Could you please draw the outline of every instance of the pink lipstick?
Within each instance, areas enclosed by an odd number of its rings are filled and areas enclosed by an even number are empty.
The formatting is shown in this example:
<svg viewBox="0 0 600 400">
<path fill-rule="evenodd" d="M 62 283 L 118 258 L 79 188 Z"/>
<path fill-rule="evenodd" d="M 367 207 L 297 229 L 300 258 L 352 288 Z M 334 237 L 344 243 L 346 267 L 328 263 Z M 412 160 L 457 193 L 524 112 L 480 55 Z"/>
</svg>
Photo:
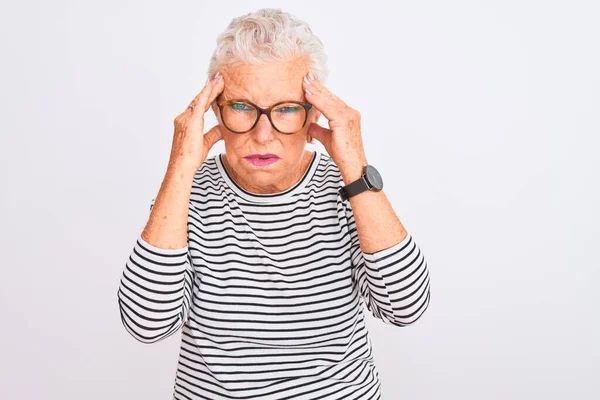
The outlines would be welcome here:
<svg viewBox="0 0 600 400">
<path fill-rule="evenodd" d="M 245 159 L 254 165 L 259 166 L 265 166 L 273 163 L 279 160 L 278 156 L 274 154 L 254 154 L 244 157 Z"/>
</svg>

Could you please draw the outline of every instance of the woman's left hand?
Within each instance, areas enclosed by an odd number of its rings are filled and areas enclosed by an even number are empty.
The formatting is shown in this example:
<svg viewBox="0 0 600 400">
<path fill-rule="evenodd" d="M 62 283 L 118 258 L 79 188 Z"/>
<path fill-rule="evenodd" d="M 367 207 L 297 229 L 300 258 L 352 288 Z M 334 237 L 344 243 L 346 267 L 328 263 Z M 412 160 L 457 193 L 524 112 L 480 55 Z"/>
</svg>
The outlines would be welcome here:
<svg viewBox="0 0 600 400">
<path fill-rule="evenodd" d="M 366 156 L 364 150 L 361 133 L 361 117 L 358 111 L 350 107 L 317 81 L 312 78 L 312 73 L 302 81 L 306 99 L 310 103 L 327 118 L 330 129 L 326 129 L 315 123 L 311 124 L 308 131 L 309 136 L 315 138 L 324 145 L 326 150 L 341 171 L 345 184 L 351 183 L 362 175 L 363 166 L 367 164 Z"/>
</svg>

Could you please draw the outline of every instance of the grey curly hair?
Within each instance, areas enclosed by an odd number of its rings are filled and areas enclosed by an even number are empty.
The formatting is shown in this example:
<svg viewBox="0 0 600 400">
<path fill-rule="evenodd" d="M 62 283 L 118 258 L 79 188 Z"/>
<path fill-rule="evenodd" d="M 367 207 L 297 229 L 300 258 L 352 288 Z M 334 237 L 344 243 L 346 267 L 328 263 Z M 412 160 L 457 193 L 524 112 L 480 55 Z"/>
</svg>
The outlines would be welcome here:
<svg viewBox="0 0 600 400">
<path fill-rule="evenodd" d="M 308 24 L 292 15 L 279 9 L 265 8 L 240 16 L 232 20 L 225 31 L 216 38 L 217 46 L 211 58 L 208 71 L 208 76 L 213 77 L 215 73 L 229 63 L 242 62 L 257 65 L 278 61 L 292 57 L 307 57 L 310 65 L 310 70 L 319 82 L 325 84 L 328 74 L 326 63 L 327 59 L 323 44 L 318 37 L 314 35 Z"/>
</svg>

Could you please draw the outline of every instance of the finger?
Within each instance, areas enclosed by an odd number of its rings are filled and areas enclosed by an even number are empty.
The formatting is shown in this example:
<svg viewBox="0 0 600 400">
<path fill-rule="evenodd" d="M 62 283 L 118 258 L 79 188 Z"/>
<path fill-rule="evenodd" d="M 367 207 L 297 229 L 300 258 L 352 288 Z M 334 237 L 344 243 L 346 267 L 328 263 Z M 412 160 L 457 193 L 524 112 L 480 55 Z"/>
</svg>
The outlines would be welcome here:
<svg viewBox="0 0 600 400">
<path fill-rule="evenodd" d="M 220 75 L 214 83 L 210 94 L 207 100 L 205 107 L 205 112 L 209 110 L 211 106 L 211 105 L 222 92 L 223 92 L 224 88 L 224 79 L 222 75 Z"/>
<path fill-rule="evenodd" d="M 307 134 L 311 137 L 316 139 L 324 145 L 330 140 L 331 134 L 331 130 L 330 130 L 326 128 L 322 127 L 316 123 L 311 123 L 308 130 Z"/>
<path fill-rule="evenodd" d="M 307 76 L 303 80 L 303 87 L 307 101 L 314 105 L 329 121 L 334 121 L 343 119 L 345 115 L 345 111 L 348 107 L 340 98 L 336 96 L 315 79 L 312 79 Z"/>
<path fill-rule="evenodd" d="M 205 147 L 208 150 L 214 146 L 217 142 L 223 139 L 222 132 L 220 126 L 218 124 L 214 126 L 205 134 L 204 133 Z"/>
<path fill-rule="evenodd" d="M 204 139 L 203 148 L 203 157 L 205 158 L 212 147 L 219 141 L 223 139 L 222 132 L 219 125 L 214 125 L 208 132 L 204 134 L 203 141 Z"/>
<path fill-rule="evenodd" d="M 208 78 L 200 92 L 192 99 L 188 106 L 188 111 L 193 112 L 193 110 L 197 108 L 196 107 L 202 95 L 211 90 L 210 81 Z"/>
<path fill-rule="evenodd" d="M 194 108 L 188 108 L 191 112 L 193 116 L 198 115 L 203 115 L 204 112 L 206 112 L 205 106 L 214 88 L 222 79 L 222 75 L 219 73 L 212 79 L 207 79 L 205 85 L 198 95 L 189 103 Z"/>
</svg>

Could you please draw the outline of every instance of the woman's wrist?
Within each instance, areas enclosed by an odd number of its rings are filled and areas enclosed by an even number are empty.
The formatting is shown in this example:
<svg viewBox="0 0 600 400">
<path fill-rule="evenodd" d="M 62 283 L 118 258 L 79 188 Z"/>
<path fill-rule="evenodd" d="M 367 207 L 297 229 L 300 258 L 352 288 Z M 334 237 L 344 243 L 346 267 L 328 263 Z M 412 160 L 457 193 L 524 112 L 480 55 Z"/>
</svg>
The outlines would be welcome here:
<svg viewBox="0 0 600 400">
<path fill-rule="evenodd" d="M 174 161 L 170 161 L 165 175 L 165 179 L 169 178 L 170 179 L 175 178 L 181 180 L 189 181 L 191 185 L 191 183 L 195 174 L 197 171 L 197 162 L 189 160 L 182 159 L 178 159 Z"/>
</svg>

